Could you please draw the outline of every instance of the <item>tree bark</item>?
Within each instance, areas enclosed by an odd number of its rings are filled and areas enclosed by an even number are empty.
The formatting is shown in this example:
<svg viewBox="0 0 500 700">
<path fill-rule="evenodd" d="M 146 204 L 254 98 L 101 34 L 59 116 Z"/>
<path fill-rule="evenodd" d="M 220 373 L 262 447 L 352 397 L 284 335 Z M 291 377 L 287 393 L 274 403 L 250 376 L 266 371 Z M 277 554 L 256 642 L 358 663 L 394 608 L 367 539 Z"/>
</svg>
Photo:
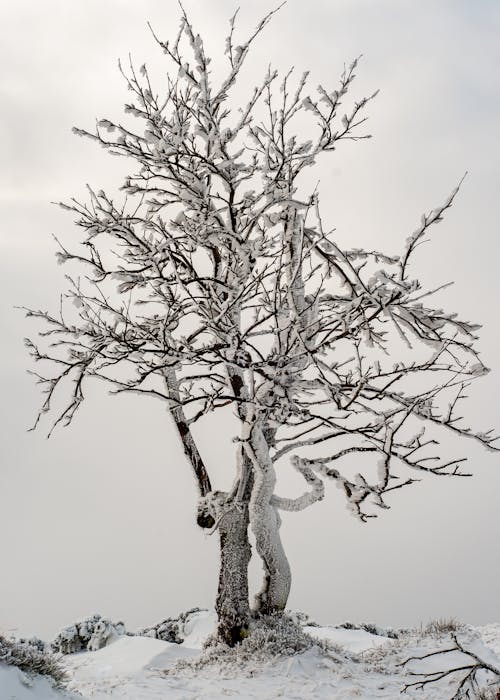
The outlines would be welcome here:
<svg viewBox="0 0 500 700">
<path fill-rule="evenodd" d="M 272 506 L 268 506 L 264 521 L 253 519 L 252 528 L 256 538 L 256 549 L 262 560 L 264 571 L 264 580 L 261 590 L 255 595 L 254 611 L 262 616 L 283 611 L 287 603 L 291 586 L 291 570 L 281 540 L 279 529 L 281 522 L 277 509 Z"/>
<path fill-rule="evenodd" d="M 251 548 L 248 537 L 248 506 L 244 504 L 229 503 L 220 518 L 218 524 L 220 543 L 220 567 L 218 593 L 216 601 L 216 610 L 218 618 L 217 634 L 219 638 L 232 647 L 242 640 L 247 634 L 250 616 L 248 581 L 248 566 L 251 555 Z"/>
<path fill-rule="evenodd" d="M 279 532 L 281 521 L 277 510 L 271 503 L 276 481 L 276 476 L 274 466 L 270 459 L 268 446 L 260 426 L 255 423 L 251 429 L 249 440 L 244 444 L 253 463 L 254 481 L 249 506 L 250 524 L 256 539 L 256 548 L 264 566 L 264 584 L 255 598 L 255 613 L 266 614 L 285 610 L 291 586 L 291 570 L 281 540 Z"/>
</svg>

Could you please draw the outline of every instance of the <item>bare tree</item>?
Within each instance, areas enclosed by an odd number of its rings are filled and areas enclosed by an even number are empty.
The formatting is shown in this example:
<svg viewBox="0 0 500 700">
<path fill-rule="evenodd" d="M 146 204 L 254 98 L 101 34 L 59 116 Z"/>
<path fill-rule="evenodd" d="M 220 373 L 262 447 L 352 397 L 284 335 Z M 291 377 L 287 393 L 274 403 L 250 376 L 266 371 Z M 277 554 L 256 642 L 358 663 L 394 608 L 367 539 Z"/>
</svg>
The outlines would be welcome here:
<svg viewBox="0 0 500 700">
<path fill-rule="evenodd" d="M 120 68 L 134 100 L 125 106 L 126 122 L 98 121 L 95 132 L 74 129 L 115 155 L 128 157 L 136 166 L 121 188 L 126 196 L 118 202 L 105 192 L 89 189 L 87 202 L 72 201 L 60 205 L 74 214 L 82 236 L 80 248 L 71 250 L 60 242 L 59 263 L 80 263 L 85 277 L 71 278 L 58 315 L 29 309 L 27 314 L 46 323 L 43 347 L 26 341 L 34 359 L 55 368 L 55 374 L 38 374 L 47 394 L 39 416 L 50 411 L 55 392 L 67 399 L 61 411 L 54 409 L 53 425 L 69 424 L 82 403 L 87 380 L 100 376 L 118 392 L 133 392 L 157 397 L 167 405 L 199 488 L 198 525 L 220 533 L 221 563 L 217 605 L 220 637 L 232 645 L 245 633 L 251 612 L 248 598 L 249 524 L 264 568 L 264 582 L 254 604 L 255 615 L 285 609 L 292 577 L 280 537 L 280 510 L 299 511 L 324 498 L 325 480 L 333 480 L 341 490 L 353 515 L 363 521 L 375 516 L 374 508 L 388 508 L 386 494 L 410 485 L 424 475 L 463 475 L 460 459 L 447 459 L 439 448 L 440 430 L 472 438 L 493 450 L 491 433 L 472 432 L 455 414 L 469 382 L 487 372 L 474 346 L 476 326 L 429 304 L 436 289 L 424 289 L 411 270 L 414 253 L 453 202 L 458 186 L 443 204 L 424 215 L 400 255 L 390 256 L 374 251 L 342 250 L 322 221 L 317 190 L 304 192 L 299 179 L 323 154 L 328 158 L 341 141 L 364 140 L 365 107 L 377 94 L 343 106 L 355 77 L 356 61 L 344 70 L 335 89 L 308 90 L 308 72 L 299 77 L 269 70 L 240 109 L 231 108 L 232 91 L 252 45 L 277 10 L 267 14 L 247 40 L 237 45 L 234 15 L 226 43 L 227 73 L 215 81 L 204 45 L 183 10 L 178 34 L 170 43 L 152 35 L 173 68 L 163 90 L 156 93 L 147 66 Z M 192 436 L 193 425 L 218 409 L 232 407 L 240 424 L 235 442 L 234 483 L 229 492 L 214 492 L 204 460 Z M 276 469 L 285 469 L 288 462 L 306 481 L 306 491 L 295 499 L 275 494 Z M 309 119 L 308 140 L 297 135 L 297 118 Z"/>
</svg>

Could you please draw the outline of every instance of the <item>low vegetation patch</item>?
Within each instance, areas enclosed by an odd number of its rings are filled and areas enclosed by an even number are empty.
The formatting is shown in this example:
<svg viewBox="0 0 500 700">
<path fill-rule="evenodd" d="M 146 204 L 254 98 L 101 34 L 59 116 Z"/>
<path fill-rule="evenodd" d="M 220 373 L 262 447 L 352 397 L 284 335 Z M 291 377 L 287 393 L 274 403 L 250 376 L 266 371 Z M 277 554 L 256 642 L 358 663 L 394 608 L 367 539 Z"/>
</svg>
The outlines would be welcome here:
<svg viewBox="0 0 500 700">
<path fill-rule="evenodd" d="M 450 633 L 462 631 L 465 629 L 465 625 L 454 617 L 447 618 L 438 618 L 427 623 L 421 630 L 424 635 L 436 636 L 449 635 Z"/>
<path fill-rule="evenodd" d="M 231 673 L 237 670 L 252 676 L 257 668 L 261 668 L 278 659 L 302 654 L 315 647 L 332 660 L 338 662 L 350 655 L 340 646 L 327 641 L 320 641 L 307 634 L 297 620 L 287 614 L 272 614 L 254 619 L 251 623 L 248 635 L 240 644 L 230 647 L 212 637 L 207 640 L 203 653 L 196 659 L 183 659 L 170 671 L 174 673 L 180 670 L 194 670 L 214 666 L 225 668 Z"/>
<path fill-rule="evenodd" d="M 29 640 L 15 640 L 6 638 L 0 634 L 0 661 L 8 665 L 15 666 L 24 672 L 42 675 L 52 678 L 57 687 L 63 687 L 66 680 L 66 673 L 63 668 L 58 657 L 45 649 L 36 644 L 32 644 Z"/>
</svg>

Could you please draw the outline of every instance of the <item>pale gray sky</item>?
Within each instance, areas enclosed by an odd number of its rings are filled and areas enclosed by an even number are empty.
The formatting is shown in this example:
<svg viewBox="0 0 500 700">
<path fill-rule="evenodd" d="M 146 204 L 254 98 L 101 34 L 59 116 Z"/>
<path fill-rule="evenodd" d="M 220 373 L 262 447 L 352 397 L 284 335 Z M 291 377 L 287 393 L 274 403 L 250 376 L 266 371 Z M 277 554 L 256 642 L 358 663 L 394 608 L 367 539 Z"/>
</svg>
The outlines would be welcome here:
<svg viewBox="0 0 500 700">
<path fill-rule="evenodd" d="M 108 397 L 103 387 L 95 387 L 71 428 L 57 431 L 48 442 L 43 432 L 26 433 L 41 399 L 37 388 L 25 371 L 30 366 L 21 339 L 34 330 L 13 304 L 56 308 L 64 270 L 56 266 L 52 233 L 69 240 L 78 234 L 69 217 L 49 202 L 83 194 L 85 183 L 112 188 L 123 165 L 69 131 L 75 125 L 92 129 L 95 118 L 117 118 L 128 95 L 115 65 L 118 57 L 150 61 L 161 81 L 163 61 L 146 28 L 148 18 L 162 37 L 170 36 L 179 23 L 175 0 L 18 0 L 14 3 L 0 2 L 0 63 L 2 71 L 0 86 L 0 225 L 2 305 L 0 525 L 3 534 L 0 561 L 0 629 L 51 636 L 61 626 L 93 611 L 125 620 L 131 628 L 153 622 L 194 605 L 211 606 L 217 585 L 217 539 L 204 536 L 194 525 L 195 487 L 162 405 L 135 397 Z M 363 53 L 354 94 L 357 98 L 380 87 L 380 96 L 370 106 L 372 141 L 348 144 L 319 165 L 324 215 L 344 245 L 398 252 L 423 212 L 442 202 L 467 169 L 470 173 L 453 208 L 417 260 L 424 280 L 435 283 L 457 280 L 440 302 L 483 324 L 480 348 L 493 373 L 472 387 L 467 415 L 477 428 L 500 427 L 500 335 L 498 330 L 500 186 L 500 78 L 500 5 L 494 0 L 291 0 L 259 40 L 244 74 L 245 89 L 265 71 L 269 60 L 279 68 L 311 69 L 312 84 L 333 85 L 345 62 Z M 464 441 L 454 449 L 471 456 L 474 479 L 450 480 L 431 478 L 391 499 L 392 509 L 364 526 L 349 516 L 339 491 L 332 488 L 324 501 L 301 514 L 284 514 L 283 535 L 294 571 L 290 607 L 307 611 L 323 622 L 362 620 L 395 625 L 412 625 L 433 617 L 453 615 L 473 624 L 499 620 L 500 459 Z M 206 37 L 217 68 L 229 17 L 238 5 L 232 0 L 184 0 L 197 29 Z M 216 425 L 198 436 L 220 478 L 230 447 L 218 438 L 223 429 Z M 258 0 L 241 4 L 240 26 L 246 33 L 273 4 Z"/>
</svg>

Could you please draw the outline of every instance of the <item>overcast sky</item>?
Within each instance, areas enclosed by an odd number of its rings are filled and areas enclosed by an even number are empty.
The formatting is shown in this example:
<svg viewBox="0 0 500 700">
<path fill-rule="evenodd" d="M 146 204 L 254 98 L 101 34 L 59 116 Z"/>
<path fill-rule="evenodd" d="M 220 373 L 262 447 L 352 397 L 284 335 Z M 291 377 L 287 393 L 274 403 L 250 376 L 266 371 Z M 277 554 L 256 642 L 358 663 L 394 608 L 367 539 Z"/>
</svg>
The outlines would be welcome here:
<svg viewBox="0 0 500 700">
<path fill-rule="evenodd" d="M 117 69 L 118 57 L 150 62 L 161 82 L 166 66 L 146 27 L 149 19 L 162 39 L 173 35 L 178 25 L 178 8 L 174 0 L 19 0 L 0 3 L 0 146 L 0 264 L 2 328 L 0 518 L 0 629 L 50 636 L 61 626 L 93 612 L 125 620 L 130 628 L 151 623 L 190 607 L 213 605 L 217 582 L 217 537 L 206 537 L 194 524 L 196 489 L 163 405 L 138 397 L 109 397 L 103 387 L 95 387 L 71 428 L 58 430 L 48 442 L 44 432 L 27 433 L 40 402 L 39 389 L 25 371 L 31 366 L 21 339 L 35 331 L 14 304 L 56 309 L 65 271 L 55 265 L 53 233 L 68 241 L 78 234 L 69 216 L 50 202 L 84 194 L 85 182 L 113 190 L 124 167 L 94 145 L 70 134 L 73 124 L 91 130 L 96 118 L 117 118 L 128 95 Z M 469 172 L 455 205 L 415 262 L 425 283 L 457 282 L 438 302 L 483 325 L 480 344 L 483 361 L 494 371 L 471 388 L 466 415 L 476 428 L 500 427 L 500 333 L 498 327 L 500 232 L 500 76 L 500 4 L 495 0 L 290 0 L 259 39 L 243 76 L 243 87 L 249 90 L 271 63 L 281 69 L 311 70 L 312 81 L 333 88 L 344 63 L 363 53 L 353 94 L 357 98 L 381 88 L 370 108 L 371 141 L 346 144 L 318 166 L 323 213 L 342 245 L 382 249 L 396 255 L 424 212 L 443 202 L 465 171 Z M 390 510 L 363 526 L 348 514 L 341 493 L 333 487 L 324 501 L 302 513 L 284 514 L 283 537 L 294 573 L 289 607 L 305 611 L 325 623 L 349 619 L 398 626 L 451 615 L 475 624 L 499 620 L 500 459 L 465 440 L 449 449 L 470 456 L 474 479 L 429 479 L 392 497 Z M 185 6 L 213 55 L 215 70 L 221 64 L 227 21 L 238 5 L 232 0 L 185 0 Z M 230 448 L 222 439 L 224 426 L 212 426 L 197 436 L 211 466 L 224 484 Z M 272 6 L 268 1 L 241 2 L 240 29 L 246 34 Z M 280 476 L 281 493 L 286 494 L 287 474 Z"/>
</svg>

